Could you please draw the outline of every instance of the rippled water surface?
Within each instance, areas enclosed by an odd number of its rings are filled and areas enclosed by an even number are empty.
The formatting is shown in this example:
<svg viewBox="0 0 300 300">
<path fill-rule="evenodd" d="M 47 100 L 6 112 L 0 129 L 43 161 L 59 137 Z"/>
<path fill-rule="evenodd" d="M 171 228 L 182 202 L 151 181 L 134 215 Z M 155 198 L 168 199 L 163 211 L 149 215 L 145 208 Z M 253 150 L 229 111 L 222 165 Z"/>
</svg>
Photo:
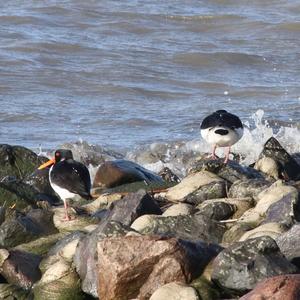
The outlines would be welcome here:
<svg viewBox="0 0 300 300">
<path fill-rule="evenodd" d="M 119 149 L 128 149 L 137 145 L 146 144 L 156 141 L 167 141 L 200 139 L 199 124 L 206 114 L 220 108 L 224 108 L 239 115 L 246 123 L 258 109 L 263 109 L 270 124 L 299 125 L 300 113 L 300 1 L 285 1 L 198 1 L 132 1 L 62 1 L 24 1 L 12 0 L 0 2 L 0 95 L 1 99 L 0 122 L 1 143 L 19 144 L 36 149 L 40 144 L 45 148 L 54 148 L 63 143 L 82 139 L 94 144 L 103 145 Z"/>
</svg>

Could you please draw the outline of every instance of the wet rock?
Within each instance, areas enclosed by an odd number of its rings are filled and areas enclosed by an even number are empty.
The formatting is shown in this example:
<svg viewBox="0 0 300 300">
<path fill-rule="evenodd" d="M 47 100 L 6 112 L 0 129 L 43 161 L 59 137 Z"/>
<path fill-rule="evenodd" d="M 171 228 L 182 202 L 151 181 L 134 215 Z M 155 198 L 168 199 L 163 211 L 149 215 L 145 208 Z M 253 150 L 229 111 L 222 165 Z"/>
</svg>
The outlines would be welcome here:
<svg viewBox="0 0 300 300">
<path fill-rule="evenodd" d="M 32 210 L 26 215 L 21 214 L 17 214 L 16 218 L 7 219 L 0 227 L 0 247 L 13 247 L 23 243 L 31 241 L 36 239 L 41 236 L 56 233 L 57 231 L 53 224 L 52 217 L 53 216 L 52 212 L 46 210 L 36 209 L 37 210 Z"/>
<path fill-rule="evenodd" d="M 133 221 L 142 215 L 147 214 L 163 214 L 160 208 L 154 199 L 147 193 L 143 190 L 137 191 L 139 192 L 129 194 L 120 200 L 116 201 L 112 204 L 112 208 L 109 212 L 107 216 L 103 221 L 107 223 L 111 221 L 117 221 L 122 223 L 125 225 L 131 225 Z"/>
<path fill-rule="evenodd" d="M 97 298 L 97 285 L 98 277 L 97 262 L 98 258 L 97 251 L 97 242 L 107 237 L 122 236 L 133 230 L 130 228 L 125 226 L 120 223 L 116 222 L 112 222 L 108 223 L 102 223 L 93 231 L 80 240 L 77 247 L 74 258 L 74 263 L 76 267 L 76 270 L 80 277 L 82 282 L 81 287 L 84 292 L 93 296 Z"/>
<path fill-rule="evenodd" d="M 255 169 L 248 167 L 243 166 L 233 161 L 230 161 L 226 164 L 223 163 L 223 160 L 202 160 L 193 167 L 190 172 L 193 172 L 201 170 L 205 170 L 209 172 L 213 173 L 217 175 L 221 178 L 225 180 L 230 184 L 232 184 L 238 180 L 257 179 L 264 179 L 263 175 Z"/>
<path fill-rule="evenodd" d="M 12 176 L 18 179 L 22 179 L 26 177 L 36 170 L 41 164 L 47 160 L 46 158 L 40 157 L 35 153 L 27 148 L 20 146 L 13 146 L 6 144 L 0 144 L 0 163 L 1 167 L 0 174 L 0 179 L 1 179 L 7 176 Z"/>
<path fill-rule="evenodd" d="M 70 299 L 79 300 L 84 299 L 83 293 L 80 288 L 80 281 L 78 276 L 74 269 L 70 265 L 62 259 L 52 265 L 43 275 L 40 281 L 36 283 L 33 290 L 34 292 L 34 300 L 49 300 Z"/>
<path fill-rule="evenodd" d="M 128 236 L 124 237 L 108 238 L 103 240 L 98 243 L 98 292 L 99 298 L 104 300 L 115 299 L 130 299 L 135 298 L 144 299 L 148 299 L 153 292 L 163 285 L 167 283 L 175 281 L 185 283 L 189 282 L 200 274 L 212 258 L 222 249 L 216 245 L 206 244 L 202 242 L 194 243 L 172 238 L 168 239 L 154 236 Z"/>
<path fill-rule="evenodd" d="M 243 242 L 237 242 L 221 252 L 214 261 L 214 267 L 212 275 L 212 280 L 222 287 L 234 294 L 241 295 L 254 288 L 257 283 L 266 278 L 278 275 L 298 272 L 297 268 L 292 264 L 283 256 L 274 240 L 269 237 L 266 236 L 258 238 L 250 239 Z"/>
<path fill-rule="evenodd" d="M 176 184 L 180 182 L 180 178 L 175 174 L 167 167 L 164 167 L 158 174 L 164 181 L 172 183 L 176 183 Z"/>
<path fill-rule="evenodd" d="M 167 209 L 166 209 L 162 215 L 165 217 L 170 216 L 186 215 L 190 215 L 194 212 L 194 208 L 192 205 L 184 203 L 179 203 L 171 206 Z"/>
<path fill-rule="evenodd" d="M 37 255 L 16 250 L 10 250 L 8 257 L 4 261 L 1 266 L 1 274 L 7 281 L 9 283 L 25 289 L 30 289 L 35 282 L 41 278 L 41 273 L 39 269 L 39 264 L 41 260 L 41 257 Z"/>
<path fill-rule="evenodd" d="M 300 225 L 299 223 L 294 225 L 291 229 L 280 235 L 276 238 L 276 241 L 281 251 L 285 256 L 287 259 L 300 268 L 300 238 L 299 240 L 300 232 Z"/>
<path fill-rule="evenodd" d="M 165 299 L 173 300 L 177 299 L 186 300 L 200 300 L 200 299 L 195 289 L 185 284 L 174 282 L 172 282 L 165 285 L 164 285 L 155 291 L 150 298 L 150 300 L 167 300 Z"/>
<path fill-rule="evenodd" d="M 211 219 L 219 221 L 220 220 L 225 220 L 229 218 L 234 214 L 236 209 L 234 205 L 226 202 L 224 201 L 208 201 L 210 200 L 203 202 L 201 205 L 197 206 L 197 210 L 198 209 L 200 214 L 204 215 Z"/>
<path fill-rule="evenodd" d="M 250 239 L 259 237 L 264 236 L 268 236 L 274 239 L 275 239 L 284 232 L 286 231 L 286 228 L 280 224 L 276 223 L 266 223 L 264 224 L 259 226 L 254 229 L 250 230 L 243 234 L 239 240 L 240 241 L 244 241 Z"/>
<path fill-rule="evenodd" d="M 277 162 L 275 163 L 278 163 L 280 167 L 278 171 L 278 172 L 281 176 L 283 178 L 291 180 L 296 180 L 300 179 L 300 166 L 292 156 L 287 153 L 287 152 L 274 137 L 271 137 L 265 144 L 262 153 L 260 154 L 260 158 L 267 157 L 271 158 Z"/>
<path fill-rule="evenodd" d="M 23 290 L 23 289 L 11 284 L 3 283 L 1 283 L 0 286 L 0 299 L 5 300 L 28 300 L 32 299 L 29 294 L 29 291 Z"/>
<path fill-rule="evenodd" d="M 185 201 L 191 203 L 198 203 L 209 198 L 216 198 L 216 193 L 221 195 L 221 197 L 225 197 L 225 181 L 220 178 L 214 174 L 206 171 L 200 171 L 202 172 L 193 173 L 186 177 L 177 185 L 173 187 L 169 188 L 165 196 L 170 201 L 176 202 L 180 202 Z M 217 188 L 213 187 L 217 184 Z M 191 195 L 191 197 L 188 196 Z"/>
<path fill-rule="evenodd" d="M 129 183 L 140 181 L 144 181 L 147 183 L 153 182 L 157 182 L 162 183 L 163 179 L 158 175 L 152 172 L 133 162 L 125 160 L 116 160 L 114 161 L 107 161 L 102 164 L 98 169 L 95 176 L 93 184 L 94 187 L 101 187 L 110 188 Z"/>
<path fill-rule="evenodd" d="M 194 216 L 186 215 L 174 216 L 167 217 L 151 215 L 145 215 L 137 219 L 130 227 L 143 234 L 152 235 L 156 235 L 181 238 L 188 240 L 197 240 L 199 239 L 208 242 L 219 243 L 222 239 L 222 237 L 226 229 L 224 226 L 204 215 L 199 214 Z"/>
<path fill-rule="evenodd" d="M 239 299 L 242 300 L 256 300 L 260 299 L 267 300 L 282 300 L 280 299 L 291 300 L 300 299 L 300 274 L 295 274 L 293 275 L 289 274 L 287 275 L 282 275 L 269 278 L 257 284 L 255 288 L 250 292 Z"/>
<path fill-rule="evenodd" d="M 271 184 L 272 183 L 264 179 L 247 179 L 245 180 L 238 180 L 232 184 L 228 192 L 228 197 L 233 198 L 240 198 L 249 197 L 253 198 L 259 194 L 259 193 L 268 188 Z"/>
</svg>

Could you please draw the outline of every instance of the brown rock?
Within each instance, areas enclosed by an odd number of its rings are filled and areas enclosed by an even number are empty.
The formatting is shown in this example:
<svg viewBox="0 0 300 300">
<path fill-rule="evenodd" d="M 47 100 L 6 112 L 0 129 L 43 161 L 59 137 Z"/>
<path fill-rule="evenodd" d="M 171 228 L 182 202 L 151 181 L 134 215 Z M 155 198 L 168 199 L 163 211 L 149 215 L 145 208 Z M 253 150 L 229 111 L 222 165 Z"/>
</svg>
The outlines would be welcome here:
<svg viewBox="0 0 300 300">
<path fill-rule="evenodd" d="M 282 275 L 269 278 L 256 285 L 256 287 L 250 292 L 239 299 L 241 300 L 283 300 L 281 299 L 288 300 L 293 300 L 300 299 L 300 274 L 290 275 Z"/>
<path fill-rule="evenodd" d="M 209 262 L 221 249 L 221 247 L 214 245 L 201 242 L 194 243 L 174 238 L 164 238 L 156 236 L 125 236 L 127 237 L 106 238 L 98 243 L 98 295 L 101 300 L 117 300 L 138 298 L 139 300 L 148 299 L 157 289 L 165 284 L 172 282 L 178 282 L 187 283 L 200 275 L 204 268 Z"/>
</svg>

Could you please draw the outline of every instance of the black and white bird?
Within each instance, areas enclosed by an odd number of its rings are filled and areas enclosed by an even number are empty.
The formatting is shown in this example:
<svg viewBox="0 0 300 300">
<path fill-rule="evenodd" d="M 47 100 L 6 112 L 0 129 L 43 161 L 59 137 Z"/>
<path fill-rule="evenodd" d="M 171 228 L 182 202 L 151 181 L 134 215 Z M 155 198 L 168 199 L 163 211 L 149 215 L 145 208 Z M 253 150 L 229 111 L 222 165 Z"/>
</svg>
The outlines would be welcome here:
<svg viewBox="0 0 300 300">
<path fill-rule="evenodd" d="M 243 126 L 241 120 L 235 115 L 230 113 L 225 110 L 218 110 L 211 114 L 204 119 L 200 127 L 202 136 L 208 143 L 213 145 L 212 154 L 212 158 L 215 159 L 217 158 L 215 152 L 217 147 L 227 147 L 225 155 L 224 163 L 227 163 L 229 159 L 230 147 L 239 141 L 243 135 Z"/>
<path fill-rule="evenodd" d="M 70 199 L 78 195 L 88 200 L 92 198 L 90 194 L 91 184 L 90 174 L 86 166 L 81 163 L 74 160 L 73 155 L 71 150 L 61 149 L 55 150 L 55 157 L 52 159 L 41 165 L 38 169 L 42 169 L 50 166 L 49 174 L 49 178 L 50 184 L 53 189 L 59 196 L 63 200 L 64 204 L 65 212 L 65 220 L 70 220 L 70 217 L 68 213 L 68 206 L 67 199 Z"/>
</svg>

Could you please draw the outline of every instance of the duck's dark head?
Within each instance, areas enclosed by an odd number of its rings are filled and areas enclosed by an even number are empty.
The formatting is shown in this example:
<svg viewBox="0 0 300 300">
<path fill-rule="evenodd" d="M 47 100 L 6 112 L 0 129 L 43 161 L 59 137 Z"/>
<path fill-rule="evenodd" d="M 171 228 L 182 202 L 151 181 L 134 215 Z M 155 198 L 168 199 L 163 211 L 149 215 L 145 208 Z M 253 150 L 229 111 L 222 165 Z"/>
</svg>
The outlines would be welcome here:
<svg viewBox="0 0 300 300">
<path fill-rule="evenodd" d="M 71 150 L 65 149 L 59 149 L 55 151 L 55 153 L 54 158 L 50 159 L 50 160 L 43 164 L 38 168 L 40 170 L 45 168 L 48 167 L 52 166 L 52 165 L 61 161 L 69 159 L 73 159 L 73 155 Z"/>
</svg>

